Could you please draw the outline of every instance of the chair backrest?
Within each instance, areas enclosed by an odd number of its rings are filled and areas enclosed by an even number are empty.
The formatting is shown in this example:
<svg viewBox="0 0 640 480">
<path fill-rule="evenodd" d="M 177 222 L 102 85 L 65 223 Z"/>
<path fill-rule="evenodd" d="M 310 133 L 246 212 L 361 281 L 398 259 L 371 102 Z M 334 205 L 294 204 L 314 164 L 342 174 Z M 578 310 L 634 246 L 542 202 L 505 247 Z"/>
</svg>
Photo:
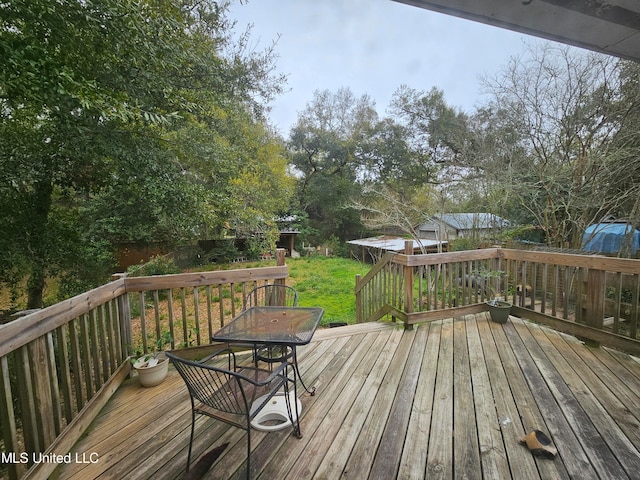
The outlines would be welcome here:
<svg viewBox="0 0 640 480">
<path fill-rule="evenodd" d="M 213 409 L 231 414 L 246 415 L 250 407 L 251 399 L 247 398 L 242 385 L 238 380 L 239 374 L 233 371 L 233 364 L 229 363 L 228 369 L 187 360 L 168 353 L 167 355 L 185 382 L 192 398 Z"/>
<path fill-rule="evenodd" d="M 296 290 L 290 286 L 278 284 L 270 284 L 258 287 L 249 292 L 246 298 L 244 306 L 245 310 L 251 307 L 258 306 L 297 306 L 298 299 L 298 295 Z"/>
</svg>

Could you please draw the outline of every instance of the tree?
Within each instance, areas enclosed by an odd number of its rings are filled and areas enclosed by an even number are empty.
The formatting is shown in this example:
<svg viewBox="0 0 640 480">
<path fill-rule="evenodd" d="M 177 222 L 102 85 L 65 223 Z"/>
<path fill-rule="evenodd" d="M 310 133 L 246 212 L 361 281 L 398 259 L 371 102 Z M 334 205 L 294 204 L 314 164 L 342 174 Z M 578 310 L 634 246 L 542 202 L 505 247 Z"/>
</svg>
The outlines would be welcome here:
<svg viewBox="0 0 640 480">
<path fill-rule="evenodd" d="M 614 213 L 620 217 L 627 218 L 632 225 L 636 227 L 640 226 L 640 66 L 634 62 L 623 62 L 618 70 L 621 86 L 619 95 L 616 99 L 620 106 L 620 129 L 615 138 L 611 150 L 611 154 L 615 161 L 610 162 L 611 167 L 607 172 L 609 178 L 604 180 L 608 182 L 611 189 L 611 195 L 620 198 L 619 210 Z"/>
<path fill-rule="evenodd" d="M 372 125 L 378 120 L 375 106 L 369 97 L 363 96 L 357 99 L 349 89 L 341 89 L 337 92 L 316 91 L 312 100 L 301 113 L 289 136 L 288 146 L 291 153 L 291 161 L 299 178 L 297 196 L 300 203 L 300 208 L 308 214 L 311 225 L 319 232 L 319 241 L 326 240 L 335 234 L 342 240 L 346 240 L 359 234 L 363 229 L 357 212 L 349 206 L 351 200 L 359 195 L 359 176 L 365 163 L 359 155 L 359 147 L 371 132 Z"/>
<path fill-rule="evenodd" d="M 32 0 L 1 3 L 0 46 L 3 61 L 0 67 L 0 224 L 4 225 L 0 241 L 0 280 L 13 285 L 29 270 L 29 308 L 41 306 L 45 277 L 58 274 L 89 285 L 108 272 L 111 244 L 117 240 L 144 241 L 189 239 L 213 226 L 225 224 L 229 219 L 228 199 L 254 193 L 255 183 L 243 186 L 241 169 L 261 168 L 251 154 L 260 149 L 277 149 L 278 141 L 255 126 L 262 118 L 263 102 L 281 90 L 282 77 L 272 77 L 273 52 L 247 53 L 247 35 L 237 44 L 231 43 L 231 25 L 226 17 L 227 2 L 105 0 L 101 2 Z M 278 153 L 270 168 L 282 178 L 286 171 Z M 248 132 L 262 147 L 246 144 L 237 131 Z M 274 212 L 263 210 L 265 218 Z"/>
<path fill-rule="evenodd" d="M 608 214 L 617 214 L 629 197 L 613 186 L 625 177 L 612 178 L 611 173 L 620 170 L 614 141 L 623 128 L 627 106 L 618 101 L 620 91 L 619 60 L 593 53 L 578 53 L 567 48 L 548 45 L 537 49 L 531 48 L 526 56 L 512 59 L 506 69 L 484 83 L 494 96 L 493 110 L 501 116 L 501 129 L 507 132 L 518 132 L 517 148 L 510 147 L 511 156 L 501 158 L 492 172 L 495 176 L 495 185 L 501 184 L 545 231 L 549 244 L 564 247 L 578 247 L 585 227 Z"/>
<path fill-rule="evenodd" d="M 443 92 L 435 88 L 428 92 L 422 92 L 403 86 L 394 93 L 390 109 L 392 116 L 376 123 L 369 136 L 359 149 L 364 160 L 364 184 L 362 198 L 354 202 L 354 208 L 360 211 L 363 223 L 370 228 L 378 230 L 385 228 L 399 230 L 415 239 L 420 240 L 416 228 L 437 211 L 447 187 L 456 181 L 452 173 L 462 165 L 467 143 L 467 116 L 446 105 Z"/>
</svg>

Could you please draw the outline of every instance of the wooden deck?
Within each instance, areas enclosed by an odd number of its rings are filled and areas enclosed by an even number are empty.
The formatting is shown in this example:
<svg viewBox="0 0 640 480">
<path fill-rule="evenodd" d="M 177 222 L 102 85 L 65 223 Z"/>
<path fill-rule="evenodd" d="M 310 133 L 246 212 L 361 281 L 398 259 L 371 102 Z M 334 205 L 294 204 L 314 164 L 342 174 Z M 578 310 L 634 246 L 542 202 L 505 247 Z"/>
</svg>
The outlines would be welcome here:
<svg viewBox="0 0 640 480">
<path fill-rule="evenodd" d="M 613 351 L 586 347 L 579 340 L 513 317 L 506 325 L 493 324 L 485 313 L 421 325 L 411 332 L 390 324 L 366 324 L 317 331 L 314 341 L 300 352 L 301 371 L 306 383 L 317 385 L 317 395 L 303 397 L 302 439 L 297 439 L 287 430 L 268 434 L 253 432 L 252 478 L 377 479 L 564 479 L 637 479 L 640 474 L 640 365 L 636 359 Z M 92 463 L 71 463 L 56 470 L 59 479 L 175 479 L 183 477 L 190 424 L 190 403 L 182 380 L 173 372 L 161 386 L 143 390 L 133 379 L 123 385 L 72 452 Z M 229 446 L 203 479 L 229 479 L 243 473 L 246 448 L 243 432 L 206 418 L 197 424 L 196 457 L 215 446 L 229 441 Z M 549 433 L 560 454 L 555 460 L 536 459 L 517 440 L 533 428 Z"/>
</svg>

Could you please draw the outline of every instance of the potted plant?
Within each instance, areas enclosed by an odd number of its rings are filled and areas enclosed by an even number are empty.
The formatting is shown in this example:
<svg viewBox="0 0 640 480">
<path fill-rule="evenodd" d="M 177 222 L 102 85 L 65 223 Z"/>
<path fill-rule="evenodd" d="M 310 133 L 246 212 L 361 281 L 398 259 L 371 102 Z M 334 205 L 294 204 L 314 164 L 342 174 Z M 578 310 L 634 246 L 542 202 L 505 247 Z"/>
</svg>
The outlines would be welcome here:
<svg viewBox="0 0 640 480">
<path fill-rule="evenodd" d="M 137 371 L 140 383 L 144 387 L 152 387 L 161 383 L 167 377 L 169 362 L 169 358 L 162 352 L 145 354 L 134 361 L 133 366 Z"/>
<path fill-rule="evenodd" d="M 492 321 L 503 324 L 507 322 L 511 309 L 511 303 L 495 298 L 487 302 L 488 308 L 489 306 L 489 311 Z"/>
<path fill-rule="evenodd" d="M 162 350 L 163 345 L 171 342 L 171 338 L 165 335 L 156 341 L 156 352 L 148 353 L 136 359 L 132 360 L 133 366 L 138 374 L 140 384 L 144 387 L 152 387 L 161 383 L 166 377 L 168 373 L 169 359 Z"/>
<path fill-rule="evenodd" d="M 487 295 L 493 297 L 493 299 L 486 302 L 492 321 L 503 324 L 507 322 L 511 310 L 512 304 L 495 296 L 496 294 L 496 290 L 492 284 L 493 283 L 492 279 L 497 279 L 498 285 L 502 283 L 501 278 L 505 276 L 505 272 L 498 270 L 489 270 L 481 273 L 482 277 L 483 277 Z"/>
</svg>

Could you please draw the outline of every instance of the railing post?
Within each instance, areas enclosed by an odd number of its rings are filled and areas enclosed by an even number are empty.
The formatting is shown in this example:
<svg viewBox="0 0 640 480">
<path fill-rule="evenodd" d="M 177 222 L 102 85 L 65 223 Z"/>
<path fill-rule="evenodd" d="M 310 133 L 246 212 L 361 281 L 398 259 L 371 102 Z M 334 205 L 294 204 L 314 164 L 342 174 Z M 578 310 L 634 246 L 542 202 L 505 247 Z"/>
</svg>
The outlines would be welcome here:
<svg viewBox="0 0 640 480">
<path fill-rule="evenodd" d="M 414 298 L 413 294 L 414 280 L 414 269 L 410 266 L 405 266 L 404 277 L 405 286 L 404 291 L 405 312 L 410 315 L 414 310 Z M 407 240 L 405 243 L 405 247 L 404 251 L 405 255 L 413 255 L 414 248 L 413 244 L 413 240 Z M 412 330 L 413 326 L 405 321 L 405 330 Z"/>
<path fill-rule="evenodd" d="M 589 326 L 599 329 L 603 328 L 604 315 L 605 309 L 605 284 L 606 272 L 602 270 L 591 269 L 587 272 L 587 283 L 585 291 L 584 316 L 584 323 Z"/>
</svg>

